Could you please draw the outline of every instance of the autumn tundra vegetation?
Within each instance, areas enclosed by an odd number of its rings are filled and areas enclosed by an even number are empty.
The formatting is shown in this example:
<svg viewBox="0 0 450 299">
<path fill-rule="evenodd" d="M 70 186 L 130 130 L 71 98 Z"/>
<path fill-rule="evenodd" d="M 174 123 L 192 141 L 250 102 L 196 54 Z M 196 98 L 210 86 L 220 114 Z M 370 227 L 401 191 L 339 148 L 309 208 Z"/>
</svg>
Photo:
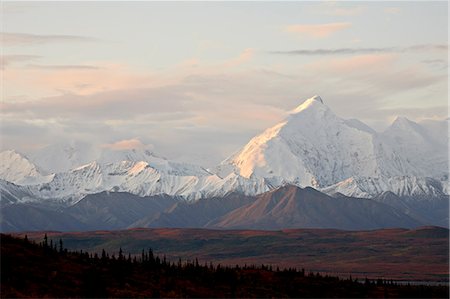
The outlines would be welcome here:
<svg viewBox="0 0 450 299">
<path fill-rule="evenodd" d="M 101 254 L 82 251 L 70 251 L 64 248 L 63 239 L 56 242 L 45 237 L 39 242 L 28 240 L 27 236 L 20 238 L 1 234 L 1 298 L 26 297 L 86 297 L 90 298 L 115 297 L 244 297 L 252 298 L 271 297 L 316 297 L 360 297 L 448 298 L 448 285 L 422 285 L 398 284 L 392 281 L 380 279 L 372 280 L 353 277 L 341 278 L 310 272 L 296 268 L 276 268 L 264 265 L 244 265 L 226 266 L 210 263 L 199 263 L 197 259 L 170 261 L 164 256 L 154 254 L 152 249 L 143 249 L 140 255 L 132 255 L 119 250 L 118 254 L 110 254 L 103 249 Z"/>
</svg>

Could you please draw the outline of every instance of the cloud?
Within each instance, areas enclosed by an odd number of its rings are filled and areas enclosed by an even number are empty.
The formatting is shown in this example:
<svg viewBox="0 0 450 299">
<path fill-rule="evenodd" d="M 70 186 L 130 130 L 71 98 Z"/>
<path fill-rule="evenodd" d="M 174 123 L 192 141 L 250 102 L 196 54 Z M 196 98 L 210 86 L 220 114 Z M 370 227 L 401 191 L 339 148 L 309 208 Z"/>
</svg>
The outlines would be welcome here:
<svg viewBox="0 0 450 299">
<path fill-rule="evenodd" d="M 61 117 L 81 119 L 96 119 L 100 120 L 117 119 L 127 119 L 131 117 L 135 118 L 142 115 L 179 112 L 185 110 L 184 104 L 189 101 L 190 97 L 171 89 L 171 87 L 163 88 L 139 88 L 109 91 L 86 95 L 73 94 L 71 93 L 58 96 L 48 97 L 33 101 L 12 102 L 6 102 L 0 103 L 1 111 L 6 114 L 12 113 L 26 115 L 31 118 L 50 118 Z"/>
<path fill-rule="evenodd" d="M 35 60 L 41 58 L 41 56 L 35 55 L 0 55 L 0 69 L 4 69 L 8 66 L 14 63 L 30 61 Z"/>
<path fill-rule="evenodd" d="M 137 149 L 141 149 L 145 148 L 148 149 L 152 149 L 153 145 L 141 143 L 143 142 L 137 138 L 131 138 L 133 139 L 128 139 L 119 141 L 112 143 L 107 144 L 103 144 L 102 147 L 107 148 L 114 150 L 118 150 Z"/>
<path fill-rule="evenodd" d="M 50 70 L 93 70 L 100 69 L 100 67 L 91 65 L 43 65 L 30 64 L 26 65 L 26 67 L 31 69 Z"/>
<path fill-rule="evenodd" d="M 3 46 L 18 46 L 35 45 L 48 43 L 61 42 L 90 42 L 97 40 L 94 38 L 81 36 L 69 35 L 44 35 L 21 33 L 14 33 L 0 32 L 0 38 Z"/>
<path fill-rule="evenodd" d="M 71 138 L 118 147 L 136 145 L 136 140 L 155 146 L 155 152 L 171 158 L 194 161 L 211 166 L 225 158 L 256 134 L 282 120 L 287 111 L 297 106 L 305 99 L 315 94 L 321 95 L 326 103 L 339 115 L 346 118 L 356 117 L 372 125 L 375 121 L 380 128 L 386 123 L 381 108 L 408 107 L 407 101 L 430 99 L 426 105 L 437 106 L 439 96 L 447 94 L 442 82 L 446 82 L 446 78 L 437 76 L 430 67 L 419 61 L 402 64 L 402 56 L 392 52 L 370 53 L 348 57 L 344 56 L 327 56 L 310 59 L 305 63 L 268 64 L 263 67 L 238 67 L 254 58 L 254 50 L 242 50 L 235 57 L 209 64 L 197 59 L 192 59 L 157 72 L 143 72 L 121 65 L 94 63 L 100 69 L 56 69 L 50 72 L 44 69 L 15 70 L 15 80 L 22 80 L 26 86 L 35 85 L 69 90 L 58 96 L 37 97 L 18 100 L 7 98 L 1 104 L 0 113 L 2 120 L 9 119 L 10 123 L 7 132 L 2 131 L 2 141 L 10 147 L 31 146 L 23 142 L 31 140 L 26 128 L 21 128 L 20 123 L 25 119 L 29 125 L 41 128 L 38 143 L 50 143 L 54 140 Z M 435 111 L 423 110 L 423 116 L 433 116 Z M 423 45 L 412 49 L 426 49 Z"/>
<path fill-rule="evenodd" d="M 375 97 L 383 98 L 389 96 L 399 93 L 406 92 L 434 85 L 442 81 L 445 76 L 432 73 L 426 70 L 421 64 L 404 66 L 399 61 L 400 55 L 388 53 L 382 54 L 372 54 L 352 56 L 351 57 L 327 58 L 307 64 L 305 67 L 307 71 L 311 73 L 322 74 L 324 78 L 329 78 L 330 82 L 330 88 L 334 90 L 346 90 L 354 94 L 361 93 L 362 95 L 368 93 Z"/>
<path fill-rule="evenodd" d="M 448 61 L 444 59 L 426 59 L 421 61 L 422 63 L 434 66 L 443 67 L 441 68 L 446 68 L 448 63 Z"/>
<path fill-rule="evenodd" d="M 234 58 L 227 61 L 223 64 L 226 67 L 236 67 L 245 63 L 249 61 L 253 58 L 255 50 L 251 48 L 247 48 L 242 52 L 240 54 L 237 58 Z"/>
<path fill-rule="evenodd" d="M 33 95 L 48 96 L 59 94 L 74 94 L 85 95 L 114 90 L 118 90 L 130 88 L 144 88 L 161 86 L 170 83 L 171 78 L 167 78 L 161 74 L 155 75 L 149 72 L 142 72 L 133 70 L 126 66 L 118 64 L 102 63 L 101 62 L 85 65 L 68 65 L 64 66 L 44 65 L 33 65 L 23 68 L 8 68 L 4 74 L 11 91 L 14 86 L 15 89 L 33 91 Z M 8 91 L 7 96 L 12 93 Z"/>
<path fill-rule="evenodd" d="M 226 72 L 232 72 L 239 69 L 243 69 L 242 66 L 251 61 L 255 53 L 255 49 L 247 48 L 231 58 L 213 63 L 206 63 L 195 58 L 190 59 L 163 70 L 137 70 L 126 65 L 103 62 L 93 62 L 77 65 L 58 65 L 30 64 L 17 68 L 8 68 L 4 74 L 9 88 L 5 94 L 5 99 L 10 99 L 25 92 L 32 93 L 34 97 L 45 97 L 64 94 L 91 95 L 114 90 L 141 89 L 156 88 L 178 83 L 181 79 L 198 74 L 214 74 L 219 71 Z"/>
<path fill-rule="evenodd" d="M 429 59 L 425 60 L 422 60 L 423 63 L 429 64 L 433 64 L 438 63 L 436 64 L 446 63 L 446 60 L 442 59 Z"/>
<path fill-rule="evenodd" d="M 320 61 L 317 63 L 312 63 L 311 66 L 318 66 L 324 68 L 328 68 L 335 71 L 339 73 L 343 72 L 344 73 L 350 72 L 356 70 L 371 70 L 383 68 L 390 64 L 394 63 L 396 58 L 393 54 L 375 54 L 373 55 L 362 55 L 354 56 L 347 58 L 333 59 L 324 61 Z"/>
<path fill-rule="evenodd" d="M 388 7 L 384 9 L 384 12 L 387 14 L 391 14 L 395 15 L 400 13 L 401 11 L 402 10 L 398 7 Z"/>
<path fill-rule="evenodd" d="M 321 55 L 347 55 L 360 54 L 383 53 L 398 53 L 426 51 L 448 51 L 448 45 L 440 44 L 430 44 L 426 45 L 415 45 L 407 47 L 383 47 L 361 48 L 347 48 L 325 49 L 304 49 L 285 51 L 271 51 L 267 53 L 273 54 L 290 55 L 302 55 L 306 56 Z"/>
<path fill-rule="evenodd" d="M 22 67 L 26 69 L 47 70 L 95 70 L 101 68 L 93 65 L 52 65 L 32 64 L 28 64 Z M 36 55 L 0 55 L 0 65 L 2 69 L 5 69 L 6 67 L 16 63 L 32 61 L 42 58 L 42 56 Z"/>
<path fill-rule="evenodd" d="M 415 121 L 431 120 L 429 119 L 439 120 L 443 120 L 448 118 L 447 111 L 447 106 L 420 107 L 420 108 L 416 107 L 404 106 L 403 107 L 393 108 L 380 108 L 375 112 L 377 117 L 383 117 L 393 119 L 400 115 L 408 115 L 408 117 L 417 120 Z M 428 116 L 424 117 L 425 113 Z"/>
<path fill-rule="evenodd" d="M 287 32 L 294 33 L 301 35 L 304 35 L 315 38 L 323 38 L 327 37 L 336 32 L 349 28 L 353 24 L 346 22 L 338 23 L 316 24 L 298 24 L 290 25 L 286 26 L 284 30 Z"/>
</svg>

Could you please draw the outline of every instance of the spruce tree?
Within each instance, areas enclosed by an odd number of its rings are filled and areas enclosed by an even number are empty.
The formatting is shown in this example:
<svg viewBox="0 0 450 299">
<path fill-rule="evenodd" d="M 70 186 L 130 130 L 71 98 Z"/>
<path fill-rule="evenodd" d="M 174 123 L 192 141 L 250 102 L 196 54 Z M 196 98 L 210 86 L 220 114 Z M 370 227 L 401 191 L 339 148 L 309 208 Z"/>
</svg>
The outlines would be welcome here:
<svg viewBox="0 0 450 299">
<path fill-rule="evenodd" d="M 45 232 L 44 239 L 44 244 L 43 244 L 46 249 L 48 246 L 48 238 L 46 233 Z"/>
</svg>

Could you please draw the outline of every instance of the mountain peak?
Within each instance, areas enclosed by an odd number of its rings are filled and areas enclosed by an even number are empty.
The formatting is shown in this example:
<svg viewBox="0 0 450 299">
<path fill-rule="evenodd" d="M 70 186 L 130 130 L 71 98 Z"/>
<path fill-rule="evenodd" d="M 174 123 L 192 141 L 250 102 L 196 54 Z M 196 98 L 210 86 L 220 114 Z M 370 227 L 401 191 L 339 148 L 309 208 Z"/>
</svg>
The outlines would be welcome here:
<svg viewBox="0 0 450 299">
<path fill-rule="evenodd" d="M 323 104 L 324 104 L 322 98 L 318 95 L 316 95 L 311 98 L 309 99 L 312 100 L 317 101 Z"/>
<path fill-rule="evenodd" d="M 418 124 L 403 116 L 397 116 L 396 118 L 391 125 L 390 128 L 400 129 L 404 130 L 407 129 L 412 129 L 416 130 L 421 131 L 421 130 Z M 388 131 L 389 129 L 389 128 L 387 129 Z"/>
<path fill-rule="evenodd" d="M 314 96 L 306 100 L 301 104 L 294 109 L 290 111 L 291 114 L 295 114 L 300 112 L 310 107 L 315 106 L 324 106 L 324 103 L 321 97 L 317 95 Z"/>
<path fill-rule="evenodd" d="M 410 123 L 411 121 L 407 118 L 403 116 L 397 116 L 394 121 L 393 123 Z"/>
</svg>

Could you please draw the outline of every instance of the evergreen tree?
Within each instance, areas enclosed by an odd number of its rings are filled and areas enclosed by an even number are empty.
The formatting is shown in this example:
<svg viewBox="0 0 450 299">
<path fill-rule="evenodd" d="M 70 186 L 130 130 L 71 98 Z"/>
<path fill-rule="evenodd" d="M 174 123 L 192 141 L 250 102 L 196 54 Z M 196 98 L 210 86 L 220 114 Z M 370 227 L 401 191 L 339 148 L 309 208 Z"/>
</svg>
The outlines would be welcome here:
<svg viewBox="0 0 450 299">
<path fill-rule="evenodd" d="M 153 263 L 155 262 L 154 254 L 152 249 L 150 247 L 149 251 L 148 256 L 150 262 Z"/>
<path fill-rule="evenodd" d="M 43 244 L 46 249 L 48 246 L 48 238 L 46 233 L 45 232 L 44 239 L 44 244 Z"/>
</svg>

